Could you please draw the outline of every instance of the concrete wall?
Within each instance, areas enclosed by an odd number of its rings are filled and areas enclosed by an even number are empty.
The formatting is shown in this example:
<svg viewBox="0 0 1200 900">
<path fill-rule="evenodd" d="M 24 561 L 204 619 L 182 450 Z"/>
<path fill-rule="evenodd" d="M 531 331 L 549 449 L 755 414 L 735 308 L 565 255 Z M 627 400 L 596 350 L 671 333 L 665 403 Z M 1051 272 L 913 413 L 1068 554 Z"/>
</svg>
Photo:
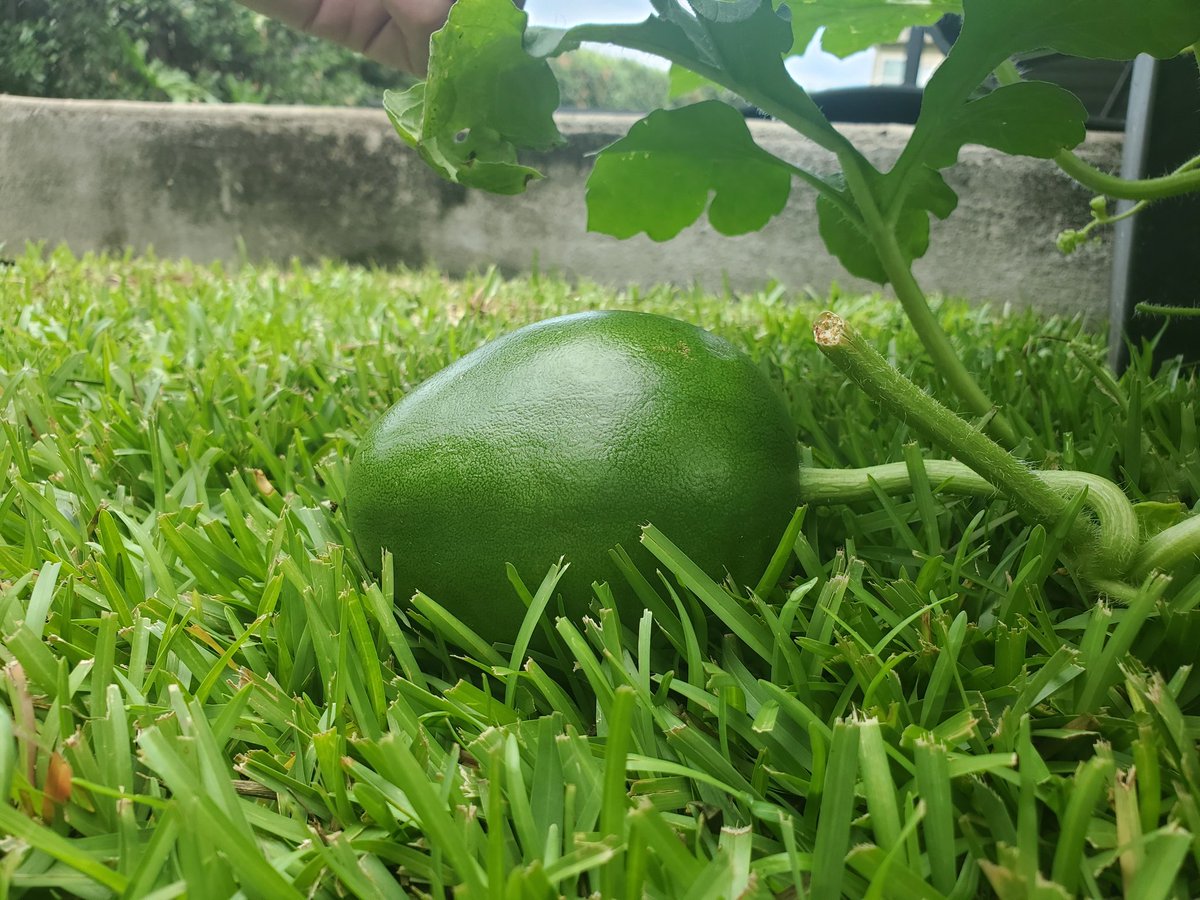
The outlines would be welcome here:
<svg viewBox="0 0 1200 900">
<path fill-rule="evenodd" d="M 252 259 L 337 257 L 359 262 L 433 264 L 453 273 L 494 264 L 509 272 L 539 267 L 619 285 L 668 282 L 752 288 L 770 279 L 824 293 L 832 280 L 851 288 L 873 288 L 848 277 L 825 251 L 817 233 L 812 191 L 797 182 L 787 210 L 759 234 L 730 239 L 702 225 L 663 245 L 641 237 L 623 242 L 585 232 L 584 181 L 591 164 L 584 155 L 625 133 L 633 117 L 610 115 L 566 115 L 560 122 L 569 146 L 531 161 L 549 175 L 521 197 L 497 197 L 443 183 L 398 139 L 381 111 L 275 107 L 32 100 L 0 95 L 0 241 L 15 249 L 26 241 L 65 242 L 77 251 L 153 247 L 158 254 L 203 260 L 237 258 L 240 241 Z M 927 290 L 1104 317 L 1109 297 L 1110 246 L 1102 242 L 1064 260 L 1053 246 L 1058 231 L 1087 221 L 1087 195 L 1050 165 L 969 147 L 947 178 L 961 196 L 960 208 L 947 223 L 935 223 L 930 253 L 916 268 Z M 755 137 L 771 152 L 821 172 L 831 168 L 825 155 L 774 122 L 754 122 Z M 852 126 L 845 130 L 877 163 L 894 159 L 907 135 L 903 127 Z M 1120 136 L 1093 135 L 1082 153 L 1098 165 L 1118 167 Z"/>
</svg>

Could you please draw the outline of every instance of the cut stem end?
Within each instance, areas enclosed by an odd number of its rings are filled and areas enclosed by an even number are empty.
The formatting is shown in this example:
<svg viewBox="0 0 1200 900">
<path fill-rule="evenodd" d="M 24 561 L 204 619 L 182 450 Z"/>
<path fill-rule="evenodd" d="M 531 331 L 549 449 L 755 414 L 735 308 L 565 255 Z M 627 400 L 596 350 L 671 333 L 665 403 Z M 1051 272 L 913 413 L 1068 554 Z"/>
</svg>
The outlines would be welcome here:
<svg viewBox="0 0 1200 900">
<path fill-rule="evenodd" d="M 813 326 L 814 339 L 820 347 L 835 347 L 841 342 L 846 330 L 846 321 L 832 311 L 825 311 L 818 317 Z"/>
</svg>

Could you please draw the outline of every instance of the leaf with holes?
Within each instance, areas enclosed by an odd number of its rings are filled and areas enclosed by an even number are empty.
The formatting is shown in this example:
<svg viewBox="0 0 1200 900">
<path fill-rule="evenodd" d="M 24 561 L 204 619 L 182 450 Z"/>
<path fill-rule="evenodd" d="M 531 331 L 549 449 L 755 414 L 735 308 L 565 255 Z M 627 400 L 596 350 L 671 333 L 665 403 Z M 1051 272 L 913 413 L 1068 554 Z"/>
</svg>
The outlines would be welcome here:
<svg viewBox="0 0 1200 900">
<path fill-rule="evenodd" d="M 512 4 L 498 4 L 490 0 L 462 0 L 454 5 L 445 27 L 432 37 L 430 69 L 427 81 L 403 93 L 387 92 L 384 107 L 399 135 L 419 152 L 424 160 L 445 178 L 453 182 L 505 194 L 519 193 L 541 173 L 517 162 L 517 149 L 548 149 L 563 142 L 552 115 L 560 102 L 557 82 L 546 61 L 530 56 L 522 46 L 527 16 Z"/>
</svg>

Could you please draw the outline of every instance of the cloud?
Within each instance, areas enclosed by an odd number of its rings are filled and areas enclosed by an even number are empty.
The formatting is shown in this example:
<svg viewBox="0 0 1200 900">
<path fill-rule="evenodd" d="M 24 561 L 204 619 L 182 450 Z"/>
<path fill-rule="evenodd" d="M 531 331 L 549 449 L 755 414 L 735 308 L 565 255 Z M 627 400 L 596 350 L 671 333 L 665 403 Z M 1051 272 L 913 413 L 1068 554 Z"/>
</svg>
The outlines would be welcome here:
<svg viewBox="0 0 1200 900">
<path fill-rule="evenodd" d="M 654 11 L 648 0 L 538 0 L 527 0 L 526 8 L 532 24 L 553 27 L 566 27 L 585 22 L 633 22 L 642 20 Z M 868 84 L 872 72 L 873 51 L 862 52 L 843 60 L 819 50 L 819 34 L 803 54 L 788 61 L 788 70 L 802 86 L 811 91 Z M 667 68 L 666 61 L 645 54 L 598 45 L 595 49 L 615 55 L 632 57 L 657 68 Z"/>
<path fill-rule="evenodd" d="M 601 2 L 594 0 L 527 0 L 525 8 L 534 24 L 547 26 L 566 27 L 585 22 L 633 22 L 642 20 L 652 13 L 653 9 L 648 0 L 605 0 Z"/>
<path fill-rule="evenodd" d="M 811 92 L 843 87 L 868 85 L 872 73 L 874 50 L 869 50 L 854 54 L 844 60 L 820 50 L 818 33 L 803 54 L 788 60 L 787 67 L 790 74 L 802 87 Z"/>
<path fill-rule="evenodd" d="M 533 25 L 564 28 L 583 23 L 617 23 L 642 21 L 654 12 L 648 0 L 569 0 L 527 0 L 525 8 Z M 636 51 L 604 45 L 587 44 L 587 48 L 611 55 L 635 59 L 653 68 L 666 69 L 669 64 L 660 58 Z"/>
</svg>

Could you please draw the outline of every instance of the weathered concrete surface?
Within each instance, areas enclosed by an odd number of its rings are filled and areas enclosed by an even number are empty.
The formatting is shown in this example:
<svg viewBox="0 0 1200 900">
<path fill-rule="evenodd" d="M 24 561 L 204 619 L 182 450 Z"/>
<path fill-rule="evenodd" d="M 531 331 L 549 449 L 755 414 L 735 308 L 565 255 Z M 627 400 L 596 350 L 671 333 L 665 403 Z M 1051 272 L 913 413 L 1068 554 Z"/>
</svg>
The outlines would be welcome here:
<svg viewBox="0 0 1200 900">
<path fill-rule="evenodd" d="M 618 285 L 668 282 L 752 288 L 770 279 L 824 293 L 833 280 L 848 288 L 872 288 L 847 276 L 825 251 L 818 235 L 811 190 L 797 182 L 787 210 L 759 234 L 727 239 L 702 224 L 666 245 L 642 237 L 624 241 L 587 233 L 583 183 L 591 164 L 584 155 L 623 134 L 633 120 L 625 116 L 564 116 L 560 122 L 569 146 L 534 160 L 549 176 L 521 197 L 497 197 L 461 189 L 438 180 L 395 135 L 382 112 L 288 107 L 224 106 L 37 100 L 0 96 L 0 241 L 13 248 L 29 240 L 66 243 L 77 251 L 152 247 L 159 255 L 211 259 L 272 259 L 332 257 L 380 263 L 434 264 L 451 273 L 493 265 L 512 272 L 533 266 Z M 946 177 L 960 194 L 960 209 L 945 223 L 935 223 L 930 252 L 916 269 L 927 290 L 1103 317 L 1109 298 L 1110 251 L 1107 243 L 1096 244 L 1065 260 L 1053 241 L 1060 229 L 1087 221 L 1087 195 L 1046 162 L 1010 158 L 984 149 L 968 149 Z M 818 171 L 829 171 L 829 158 L 776 123 L 754 122 L 755 136 L 772 152 Z M 900 127 L 855 126 L 845 129 L 873 161 L 894 160 L 908 132 Z M 1082 152 L 1095 163 L 1116 169 L 1121 149 L 1119 136 L 1093 135 Z"/>
</svg>

